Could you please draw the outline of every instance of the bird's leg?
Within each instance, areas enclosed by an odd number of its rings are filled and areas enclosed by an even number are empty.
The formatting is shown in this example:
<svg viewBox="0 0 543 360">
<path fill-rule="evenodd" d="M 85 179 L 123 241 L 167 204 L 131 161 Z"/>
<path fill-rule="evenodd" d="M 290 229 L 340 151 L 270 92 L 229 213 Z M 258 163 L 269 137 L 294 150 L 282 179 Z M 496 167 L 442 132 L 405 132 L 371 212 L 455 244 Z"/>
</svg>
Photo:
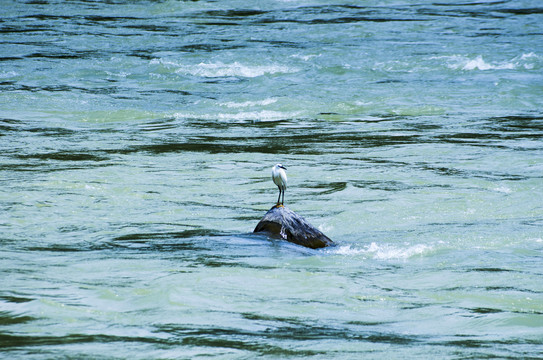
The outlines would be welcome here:
<svg viewBox="0 0 543 360">
<path fill-rule="evenodd" d="M 285 191 L 283 188 L 282 193 L 282 200 L 281 204 L 284 205 L 284 201 Z"/>
<path fill-rule="evenodd" d="M 277 201 L 277 205 L 281 204 L 280 203 L 281 193 L 281 187 L 278 186 L 279 192 L 278 200 Z"/>
</svg>

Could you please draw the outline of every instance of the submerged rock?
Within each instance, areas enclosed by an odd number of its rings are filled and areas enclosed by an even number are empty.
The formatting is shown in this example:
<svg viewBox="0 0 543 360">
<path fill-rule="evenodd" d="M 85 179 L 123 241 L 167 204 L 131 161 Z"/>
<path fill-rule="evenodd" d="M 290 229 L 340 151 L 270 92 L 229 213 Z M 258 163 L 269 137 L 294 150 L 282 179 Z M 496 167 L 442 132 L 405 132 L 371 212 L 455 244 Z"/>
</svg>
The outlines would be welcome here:
<svg viewBox="0 0 543 360">
<path fill-rule="evenodd" d="M 315 249 L 333 245 L 333 241 L 313 226 L 302 217 L 282 205 L 276 205 L 268 211 L 255 228 L 254 233 L 263 232 L 267 233 L 272 236 L 280 238 L 296 244 Z"/>
</svg>

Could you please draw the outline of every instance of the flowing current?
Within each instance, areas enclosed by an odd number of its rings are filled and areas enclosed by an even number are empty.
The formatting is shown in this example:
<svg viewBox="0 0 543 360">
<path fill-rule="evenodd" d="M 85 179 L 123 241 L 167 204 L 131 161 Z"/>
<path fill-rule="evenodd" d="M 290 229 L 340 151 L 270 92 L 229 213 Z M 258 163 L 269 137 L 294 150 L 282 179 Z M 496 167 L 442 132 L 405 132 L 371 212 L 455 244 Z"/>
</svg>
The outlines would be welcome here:
<svg viewBox="0 0 543 360">
<path fill-rule="evenodd" d="M 472 358 L 535 359 L 543 356 L 543 6 L 538 0 L 427 1 L 383 0 L 354 1 L 290 0 L 251 1 L 2 0 L 0 24 L 0 357 L 12 359 L 90 358 L 95 359 L 291 359 L 461 359 Z M 271 167 L 278 162 L 289 168 L 285 204 L 333 239 L 336 246 L 315 251 L 251 232 L 276 199 L 278 191 L 271 179 Z"/>
</svg>

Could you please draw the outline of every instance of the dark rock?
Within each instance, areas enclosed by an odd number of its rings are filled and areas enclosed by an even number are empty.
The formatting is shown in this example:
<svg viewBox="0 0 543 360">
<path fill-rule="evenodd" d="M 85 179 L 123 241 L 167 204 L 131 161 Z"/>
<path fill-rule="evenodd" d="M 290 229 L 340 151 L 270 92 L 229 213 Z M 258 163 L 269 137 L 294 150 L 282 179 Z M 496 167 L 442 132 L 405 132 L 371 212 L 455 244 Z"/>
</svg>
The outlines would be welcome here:
<svg viewBox="0 0 543 360">
<path fill-rule="evenodd" d="M 268 211 L 255 228 L 254 233 L 264 232 L 271 236 L 283 239 L 296 244 L 315 249 L 333 245 L 333 241 L 313 226 L 302 217 L 282 205 L 276 205 Z"/>
</svg>

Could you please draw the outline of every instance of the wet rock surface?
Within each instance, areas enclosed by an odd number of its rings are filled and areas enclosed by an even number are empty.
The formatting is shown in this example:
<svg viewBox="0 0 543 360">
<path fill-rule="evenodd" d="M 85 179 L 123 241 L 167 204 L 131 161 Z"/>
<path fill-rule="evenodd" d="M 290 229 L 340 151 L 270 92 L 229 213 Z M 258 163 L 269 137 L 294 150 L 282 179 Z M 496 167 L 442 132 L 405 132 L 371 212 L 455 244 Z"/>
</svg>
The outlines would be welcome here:
<svg viewBox="0 0 543 360">
<path fill-rule="evenodd" d="M 316 249 L 334 245 L 333 241 L 295 212 L 282 205 L 274 205 L 264 216 L 255 228 L 254 233 L 258 233 L 262 232 L 274 237 L 280 238 L 293 243 L 310 248 Z"/>
</svg>

